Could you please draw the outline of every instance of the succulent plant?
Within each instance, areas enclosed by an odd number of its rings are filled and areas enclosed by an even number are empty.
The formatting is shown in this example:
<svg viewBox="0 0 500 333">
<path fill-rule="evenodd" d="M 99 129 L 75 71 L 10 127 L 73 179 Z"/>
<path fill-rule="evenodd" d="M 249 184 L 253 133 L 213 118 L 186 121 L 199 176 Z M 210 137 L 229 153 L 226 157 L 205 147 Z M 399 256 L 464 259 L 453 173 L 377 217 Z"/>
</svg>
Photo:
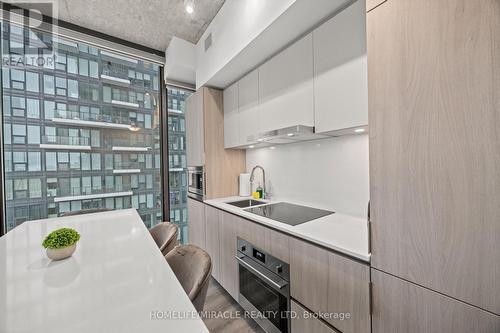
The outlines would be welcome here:
<svg viewBox="0 0 500 333">
<path fill-rule="evenodd" d="M 42 243 L 42 246 L 45 248 L 55 249 L 62 248 L 75 244 L 80 238 L 80 234 L 76 230 L 69 228 L 60 228 L 48 234 Z"/>
</svg>

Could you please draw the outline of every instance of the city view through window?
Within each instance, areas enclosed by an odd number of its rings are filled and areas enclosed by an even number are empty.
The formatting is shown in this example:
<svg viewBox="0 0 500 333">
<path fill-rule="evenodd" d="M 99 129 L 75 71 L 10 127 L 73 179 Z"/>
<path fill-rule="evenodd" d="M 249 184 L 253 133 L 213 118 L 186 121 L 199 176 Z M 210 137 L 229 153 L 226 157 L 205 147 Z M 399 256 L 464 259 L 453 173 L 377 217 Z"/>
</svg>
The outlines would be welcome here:
<svg viewBox="0 0 500 333">
<path fill-rule="evenodd" d="M 169 173 L 169 189 L 170 221 L 175 223 L 179 226 L 181 242 L 186 243 L 188 239 L 187 234 L 187 174 L 186 155 L 185 108 L 186 106 L 185 101 L 192 93 L 192 91 L 170 86 L 167 87 L 168 93 L 168 129 Z"/>
<path fill-rule="evenodd" d="M 24 56 L 24 52 L 46 57 L 49 52 L 53 54 L 53 61 L 34 63 L 2 62 L 3 127 L 4 152 L 5 212 L 7 232 L 24 221 L 60 216 L 67 212 L 95 208 L 119 209 L 136 208 L 148 228 L 162 220 L 161 163 L 161 134 L 159 117 L 160 85 L 160 65 L 90 45 L 23 28 L 12 23 L 2 22 L 2 59 Z M 46 46 L 37 48 L 37 42 Z"/>
</svg>

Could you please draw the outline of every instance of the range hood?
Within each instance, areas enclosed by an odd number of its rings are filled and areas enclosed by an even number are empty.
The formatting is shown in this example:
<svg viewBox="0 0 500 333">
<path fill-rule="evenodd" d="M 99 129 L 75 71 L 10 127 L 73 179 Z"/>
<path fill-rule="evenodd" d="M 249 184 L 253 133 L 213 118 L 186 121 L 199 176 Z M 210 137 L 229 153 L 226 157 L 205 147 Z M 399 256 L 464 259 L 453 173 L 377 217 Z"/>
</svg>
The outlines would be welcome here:
<svg viewBox="0 0 500 333">
<path fill-rule="evenodd" d="M 294 126 L 288 127 L 270 131 L 261 134 L 257 140 L 257 142 L 261 143 L 276 144 L 287 144 L 302 141 L 307 141 L 325 138 L 330 136 L 319 134 L 315 134 L 313 126 L 296 125 Z"/>
</svg>

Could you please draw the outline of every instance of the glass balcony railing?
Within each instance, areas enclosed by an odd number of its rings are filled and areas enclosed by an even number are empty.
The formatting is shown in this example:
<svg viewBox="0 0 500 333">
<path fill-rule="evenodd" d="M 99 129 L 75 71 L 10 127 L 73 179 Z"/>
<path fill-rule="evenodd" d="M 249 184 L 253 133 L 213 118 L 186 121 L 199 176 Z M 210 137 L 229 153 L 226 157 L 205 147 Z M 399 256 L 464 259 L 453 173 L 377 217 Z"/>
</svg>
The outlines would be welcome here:
<svg viewBox="0 0 500 333">
<path fill-rule="evenodd" d="M 116 115 L 100 114 L 88 113 L 75 111 L 59 110 L 55 110 L 55 118 L 77 120 L 90 121 L 111 123 L 120 124 L 124 124 L 129 125 L 133 123 L 133 122 L 129 117 L 125 116 Z"/>
<path fill-rule="evenodd" d="M 46 135 L 42 136 L 42 143 L 45 144 L 63 145 L 82 146 L 89 146 L 90 144 L 90 138 L 86 137 L 80 137 L 60 136 Z"/>
<path fill-rule="evenodd" d="M 144 163 L 136 162 L 115 162 L 114 165 L 114 169 L 141 169 L 141 167 L 144 167 Z"/>
<path fill-rule="evenodd" d="M 59 191 L 52 192 L 47 196 L 54 197 L 64 197 L 83 196 L 92 195 L 107 194 L 132 191 L 131 184 L 112 184 L 110 185 L 104 185 L 104 187 L 98 187 L 100 188 L 92 187 L 75 187 L 68 190 L 59 189 Z"/>
</svg>

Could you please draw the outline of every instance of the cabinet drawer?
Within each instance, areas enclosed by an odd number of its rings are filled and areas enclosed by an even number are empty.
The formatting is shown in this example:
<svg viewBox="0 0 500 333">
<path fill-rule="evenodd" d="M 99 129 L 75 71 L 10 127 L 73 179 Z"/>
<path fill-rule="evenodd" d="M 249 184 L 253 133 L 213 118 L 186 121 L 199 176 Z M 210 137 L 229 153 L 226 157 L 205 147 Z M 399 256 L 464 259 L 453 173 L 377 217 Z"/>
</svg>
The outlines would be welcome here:
<svg viewBox="0 0 500 333">
<path fill-rule="evenodd" d="M 254 222 L 238 217 L 239 221 L 238 232 L 238 237 L 246 240 L 255 246 L 260 248 L 270 254 L 288 263 L 289 261 L 289 237 L 285 234 L 278 232 Z"/>
<path fill-rule="evenodd" d="M 291 309 L 292 313 L 296 314 L 296 317 L 291 319 L 291 333 L 341 333 L 331 328 L 320 320 L 309 316 L 313 315 L 307 310 L 295 302 L 291 300 Z"/>
<path fill-rule="evenodd" d="M 315 312 L 337 313 L 345 316 L 349 315 L 350 319 L 344 319 L 334 316 L 325 320 L 331 325 L 345 333 L 370 333 L 369 266 L 352 260 L 306 242 L 291 238 L 290 243 L 291 296 Z"/>
</svg>

